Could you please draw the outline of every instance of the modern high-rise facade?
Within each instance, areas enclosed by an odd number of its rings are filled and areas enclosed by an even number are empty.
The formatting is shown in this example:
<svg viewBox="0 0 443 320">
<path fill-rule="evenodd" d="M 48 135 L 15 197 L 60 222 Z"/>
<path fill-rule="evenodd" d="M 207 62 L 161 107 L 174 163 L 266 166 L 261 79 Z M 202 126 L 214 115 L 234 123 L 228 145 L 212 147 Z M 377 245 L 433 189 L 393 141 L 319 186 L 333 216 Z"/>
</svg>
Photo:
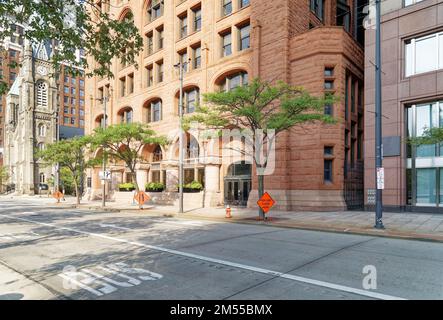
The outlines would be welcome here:
<svg viewBox="0 0 443 320">
<path fill-rule="evenodd" d="M 441 211 L 443 200 L 443 152 L 442 145 L 425 145 L 413 147 L 404 142 L 407 138 L 420 136 L 426 128 L 443 127 L 443 20 L 441 14 L 441 3 L 433 0 L 407 0 L 382 3 L 382 40 L 381 44 L 382 56 L 382 92 L 383 166 L 385 170 L 385 188 L 383 192 L 383 201 L 386 209 L 401 211 Z M 373 29 L 366 32 L 365 91 L 365 183 L 366 205 L 373 205 L 375 184 L 374 161 L 375 148 L 374 143 L 374 63 L 375 41 Z"/>
<path fill-rule="evenodd" d="M 332 93 L 341 98 L 336 104 L 325 106 L 324 112 L 340 119 L 335 125 L 312 124 L 294 128 L 278 137 L 276 147 L 276 165 L 273 174 L 265 177 L 265 187 L 275 200 L 277 209 L 337 210 L 363 203 L 362 165 L 363 153 L 363 32 L 361 11 L 365 1 L 283 0 L 268 1 L 250 0 L 217 0 L 211 1 L 191 0 L 179 1 L 175 0 L 127 1 L 112 0 L 96 2 L 102 9 L 109 12 L 117 19 L 132 19 L 144 40 L 144 50 L 135 58 L 139 67 L 115 60 L 112 69 L 115 77 L 111 79 L 95 77 L 87 80 L 86 91 L 87 101 L 85 131 L 89 133 L 102 124 L 104 118 L 103 97 L 110 97 L 107 106 L 107 123 L 136 122 L 148 123 L 159 134 L 170 136 L 172 140 L 168 146 L 145 146 L 142 152 L 144 160 L 137 169 L 137 180 L 142 187 L 147 182 L 164 182 L 167 190 L 158 199 L 176 198 L 178 167 L 177 141 L 174 137 L 178 130 L 179 73 L 174 64 L 190 61 L 184 76 L 184 113 L 191 113 L 203 93 L 231 89 L 244 84 L 256 77 L 269 81 L 282 80 L 290 84 L 302 86 L 313 95 Z M 207 154 L 207 143 L 189 131 L 185 155 L 185 183 L 196 180 L 205 185 L 205 191 L 197 202 L 204 201 L 206 205 L 231 204 L 255 206 L 257 199 L 257 177 L 250 163 L 240 161 L 227 163 L 216 154 Z M 107 185 L 111 194 L 117 189 L 119 183 L 131 181 L 132 177 L 123 164 L 110 162 L 112 181 Z M 100 167 L 88 171 L 89 197 L 101 198 Z"/>
</svg>

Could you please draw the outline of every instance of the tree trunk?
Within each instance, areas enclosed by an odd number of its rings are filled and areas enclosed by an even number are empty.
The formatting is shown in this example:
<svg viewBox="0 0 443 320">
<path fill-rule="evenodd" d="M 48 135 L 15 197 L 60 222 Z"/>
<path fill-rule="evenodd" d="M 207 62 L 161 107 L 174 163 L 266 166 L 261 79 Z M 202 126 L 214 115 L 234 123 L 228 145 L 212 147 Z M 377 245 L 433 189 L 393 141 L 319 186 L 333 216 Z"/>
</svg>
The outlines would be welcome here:
<svg viewBox="0 0 443 320">
<path fill-rule="evenodd" d="M 263 196 L 264 192 L 264 175 L 258 175 L 258 197 L 259 199 Z M 259 219 L 264 220 L 265 216 L 264 212 L 259 206 Z"/>
<path fill-rule="evenodd" d="M 137 178 L 135 170 L 130 169 L 132 170 L 131 171 L 133 178 L 134 183 L 136 191 L 136 193 L 137 195 L 140 191 L 139 184 L 138 186 Z M 139 209 L 142 209 L 143 204 L 140 204 L 139 202 Z"/>
<path fill-rule="evenodd" d="M 74 177 L 74 185 L 76 196 L 76 204 L 77 206 L 80 205 L 80 197 L 78 184 L 76 179 L 78 178 Z"/>
</svg>

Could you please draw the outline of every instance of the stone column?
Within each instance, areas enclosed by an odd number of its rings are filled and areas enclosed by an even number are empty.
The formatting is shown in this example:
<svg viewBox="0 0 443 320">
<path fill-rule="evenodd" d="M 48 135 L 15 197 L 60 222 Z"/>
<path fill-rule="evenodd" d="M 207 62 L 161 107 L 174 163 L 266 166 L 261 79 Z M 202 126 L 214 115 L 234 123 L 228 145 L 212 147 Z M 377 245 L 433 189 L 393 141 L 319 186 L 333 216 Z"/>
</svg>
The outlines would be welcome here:
<svg viewBox="0 0 443 320">
<path fill-rule="evenodd" d="M 219 196 L 220 198 L 220 165 L 214 164 L 209 164 L 205 166 L 205 207 L 213 207 L 218 205 L 220 201 Z"/>
<path fill-rule="evenodd" d="M 136 171 L 136 178 L 138 185 L 140 189 L 140 190 L 144 191 L 145 189 L 145 185 L 147 181 L 148 183 L 148 171 L 146 170 L 140 169 Z"/>
<path fill-rule="evenodd" d="M 166 190 L 169 192 L 177 192 L 178 178 L 178 168 L 168 168 L 166 171 Z"/>
</svg>

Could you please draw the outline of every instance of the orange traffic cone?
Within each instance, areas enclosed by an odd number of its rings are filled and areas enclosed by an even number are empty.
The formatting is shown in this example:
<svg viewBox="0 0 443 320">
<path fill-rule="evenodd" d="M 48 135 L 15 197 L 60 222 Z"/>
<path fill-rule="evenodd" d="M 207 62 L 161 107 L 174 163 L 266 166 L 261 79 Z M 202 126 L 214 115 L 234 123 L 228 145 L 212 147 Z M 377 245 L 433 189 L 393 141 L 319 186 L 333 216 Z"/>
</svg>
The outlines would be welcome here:
<svg viewBox="0 0 443 320">
<path fill-rule="evenodd" d="M 232 218 L 231 211 L 231 209 L 229 205 L 227 205 L 226 208 L 226 213 L 225 217 L 228 218 Z"/>
</svg>

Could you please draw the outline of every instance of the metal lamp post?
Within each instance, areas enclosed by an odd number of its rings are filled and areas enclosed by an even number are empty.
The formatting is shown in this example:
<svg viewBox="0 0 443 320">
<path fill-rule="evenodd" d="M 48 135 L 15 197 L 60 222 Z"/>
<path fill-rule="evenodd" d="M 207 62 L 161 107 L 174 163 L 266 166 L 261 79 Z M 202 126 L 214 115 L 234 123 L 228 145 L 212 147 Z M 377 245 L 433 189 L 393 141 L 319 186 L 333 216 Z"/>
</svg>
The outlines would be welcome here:
<svg viewBox="0 0 443 320">
<path fill-rule="evenodd" d="M 179 213 L 184 213 L 183 204 L 183 182 L 184 178 L 183 169 L 184 156 L 183 143 L 184 139 L 183 128 L 183 82 L 184 70 L 189 62 L 182 62 L 182 61 L 173 66 L 176 68 L 179 68 L 180 91 L 179 96 Z"/>
<path fill-rule="evenodd" d="M 103 175 L 102 180 L 103 190 L 102 203 L 102 207 L 105 208 L 106 204 L 106 163 L 105 146 L 103 146 L 103 156 L 102 163 Z M 103 104 L 103 129 L 105 130 L 107 126 L 107 103 L 108 97 L 106 96 L 102 98 Z"/>
<path fill-rule="evenodd" d="M 376 25 L 375 54 L 376 58 L 375 67 L 375 141 L 375 156 L 376 154 L 375 165 L 376 202 L 375 215 L 375 223 L 374 227 L 377 229 L 385 229 L 382 220 L 383 213 L 382 192 L 384 181 L 378 181 L 384 179 L 382 163 L 382 147 L 383 149 L 382 140 L 382 109 L 381 86 L 381 0 L 375 0 L 376 10 Z"/>
</svg>

